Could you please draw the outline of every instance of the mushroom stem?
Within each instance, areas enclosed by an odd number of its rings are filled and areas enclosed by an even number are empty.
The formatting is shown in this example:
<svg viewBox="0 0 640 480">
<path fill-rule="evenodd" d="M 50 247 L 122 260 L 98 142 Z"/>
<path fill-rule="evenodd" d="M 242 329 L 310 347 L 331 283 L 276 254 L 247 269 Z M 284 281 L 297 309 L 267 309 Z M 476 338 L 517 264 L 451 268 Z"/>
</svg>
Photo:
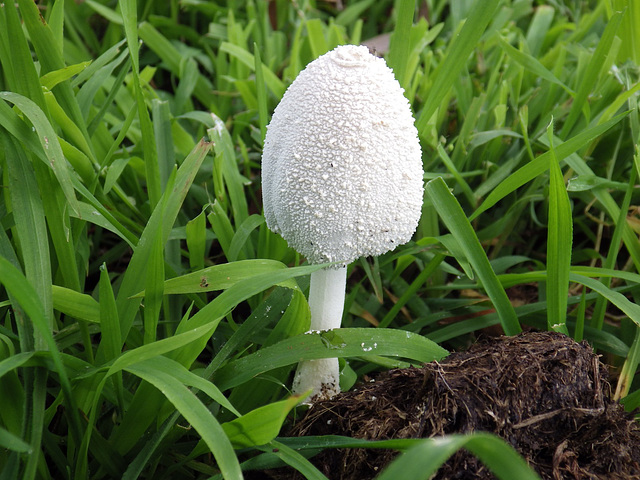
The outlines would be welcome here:
<svg viewBox="0 0 640 480">
<path fill-rule="evenodd" d="M 309 303 L 311 314 L 310 331 L 329 330 L 340 327 L 344 306 L 346 283 L 346 265 L 337 268 L 331 267 L 315 271 L 311 274 L 309 298 Z M 299 363 L 293 383 L 293 394 L 302 394 L 311 389 L 311 393 L 307 400 L 309 402 L 331 398 L 340 392 L 339 381 L 339 366 L 337 358 L 323 358 L 312 360 L 304 360 Z"/>
<path fill-rule="evenodd" d="M 346 283 L 346 273 L 347 271 L 346 264 L 337 268 L 331 267 L 318 270 L 312 273 L 310 279 L 310 288 L 308 301 L 311 312 L 310 330 L 328 330 L 336 328 L 340 328 L 344 307 Z"/>
</svg>

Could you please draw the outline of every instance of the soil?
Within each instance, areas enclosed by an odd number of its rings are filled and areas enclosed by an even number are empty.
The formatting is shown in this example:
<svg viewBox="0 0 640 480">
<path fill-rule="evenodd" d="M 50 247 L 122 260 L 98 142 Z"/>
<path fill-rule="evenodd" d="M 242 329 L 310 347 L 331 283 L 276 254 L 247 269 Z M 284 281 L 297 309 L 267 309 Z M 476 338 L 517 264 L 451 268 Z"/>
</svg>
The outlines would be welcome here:
<svg viewBox="0 0 640 480">
<path fill-rule="evenodd" d="M 481 431 L 497 434 L 511 444 L 544 479 L 640 479 L 640 424 L 613 399 L 606 367 L 586 342 L 578 343 L 560 333 L 534 332 L 512 337 L 492 337 L 474 344 L 465 352 L 453 353 L 440 363 L 433 362 L 421 368 L 391 370 L 330 400 L 316 403 L 292 429 L 289 436 L 320 435 L 341 435 L 366 439 L 422 438 L 454 433 Z M 322 452 L 310 460 L 331 480 L 371 480 L 398 454 L 394 451 L 366 449 L 335 449 Z M 435 479 L 490 479 L 495 478 L 479 460 L 463 450 L 455 454 L 437 473 Z M 280 469 L 260 478 L 303 478 L 290 470 Z"/>
</svg>

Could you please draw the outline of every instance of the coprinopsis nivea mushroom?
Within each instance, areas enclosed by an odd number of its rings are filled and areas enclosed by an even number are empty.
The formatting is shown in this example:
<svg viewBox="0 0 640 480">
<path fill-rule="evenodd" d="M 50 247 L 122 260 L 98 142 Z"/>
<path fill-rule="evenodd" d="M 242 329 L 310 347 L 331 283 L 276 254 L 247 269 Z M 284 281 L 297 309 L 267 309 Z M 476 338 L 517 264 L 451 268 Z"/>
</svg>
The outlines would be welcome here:
<svg viewBox="0 0 640 480">
<path fill-rule="evenodd" d="M 338 47 L 310 63 L 288 88 L 276 109 L 267 130 L 262 159 L 262 180 L 264 213 L 268 227 L 280 235 L 312 264 L 334 263 L 312 274 L 310 288 L 311 330 L 327 330 L 340 327 L 344 304 L 346 281 L 346 265 L 359 257 L 380 255 L 411 239 L 420 218 L 423 195 L 423 171 L 420 146 L 409 103 L 394 75 L 383 59 L 371 55 L 365 46 L 346 45 Z M 294 393 L 302 394 L 311 388 L 310 402 L 331 397 L 340 392 L 338 359 L 329 358 L 300 361 L 293 385 Z"/>
</svg>

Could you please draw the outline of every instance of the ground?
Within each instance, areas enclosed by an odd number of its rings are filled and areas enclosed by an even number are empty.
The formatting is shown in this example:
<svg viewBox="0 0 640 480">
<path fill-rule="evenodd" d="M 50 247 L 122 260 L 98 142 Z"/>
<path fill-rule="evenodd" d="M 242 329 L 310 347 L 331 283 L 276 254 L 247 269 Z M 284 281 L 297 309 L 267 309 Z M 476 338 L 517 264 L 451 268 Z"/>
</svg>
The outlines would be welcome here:
<svg viewBox="0 0 640 480">
<path fill-rule="evenodd" d="M 344 435 L 366 439 L 421 438 L 461 432 L 485 431 L 497 434 L 518 450 L 543 479 L 621 479 L 640 478 L 640 427 L 618 403 L 612 401 L 607 368 L 586 342 L 578 343 L 557 332 L 528 332 L 515 337 L 492 337 L 479 341 L 465 352 L 453 353 L 441 363 L 433 362 L 421 368 L 391 370 L 328 401 L 316 403 L 293 428 L 290 435 Z M 325 451 L 313 459 L 313 463 L 332 480 L 361 480 L 373 478 L 396 456 L 396 452 L 370 449 L 338 449 Z M 489 479 L 494 477 L 475 457 L 461 450 L 440 469 L 436 479 Z M 275 478 L 284 478 L 281 472 L 269 472 Z M 285 472 L 285 478 L 291 478 L 291 472 Z"/>
</svg>

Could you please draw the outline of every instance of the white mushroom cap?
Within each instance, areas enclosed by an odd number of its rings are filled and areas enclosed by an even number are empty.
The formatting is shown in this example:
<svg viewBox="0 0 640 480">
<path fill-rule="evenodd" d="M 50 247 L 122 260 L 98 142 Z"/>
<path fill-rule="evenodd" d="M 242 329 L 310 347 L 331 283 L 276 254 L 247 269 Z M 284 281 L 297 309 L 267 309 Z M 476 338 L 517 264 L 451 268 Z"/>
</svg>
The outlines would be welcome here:
<svg viewBox="0 0 640 480">
<path fill-rule="evenodd" d="M 380 255 L 410 240 L 419 222 L 423 197 L 423 171 L 420 146 L 409 103 L 402 89 L 383 59 L 371 55 L 366 46 L 341 46 L 311 62 L 299 75 L 285 93 L 268 127 L 262 159 L 262 180 L 264 211 L 268 228 L 279 234 L 311 263 L 336 262 L 349 263 L 361 256 Z"/>
</svg>

